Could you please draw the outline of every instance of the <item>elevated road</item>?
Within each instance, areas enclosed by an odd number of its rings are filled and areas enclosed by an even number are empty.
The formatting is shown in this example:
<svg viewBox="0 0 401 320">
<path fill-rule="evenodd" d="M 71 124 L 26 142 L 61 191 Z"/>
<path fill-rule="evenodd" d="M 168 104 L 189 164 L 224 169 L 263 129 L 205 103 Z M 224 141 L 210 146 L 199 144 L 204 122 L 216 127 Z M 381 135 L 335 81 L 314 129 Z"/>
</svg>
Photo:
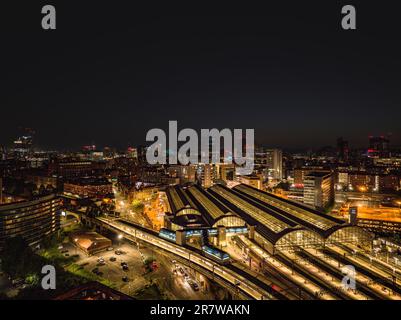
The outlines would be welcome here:
<svg viewBox="0 0 401 320">
<path fill-rule="evenodd" d="M 222 279 L 231 286 L 235 288 L 244 295 L 253 299 L 260 300 L 274 300 L 281 299 L 283 295 L 277 295 L 273 292 L 269 292 L 260 287 L 260 281 L 254 279 L 246 273 L 239 274 L 226 266 L 221 265 L 209 259 L 194 251 L 158 237 L 157 233 L 152 230 L 143 227 L 130 222 L 124 223 L 118 220 L 113 220 L 105 218 L 97 218 L 95 222 L 108 229 L 121 234 L 127 239 L 135 242 L 139 240 L 156 247 L 164 250 L 186 261 L 192 265 L 205 270 L 213 277 L 218 277 Z"/>
</svg>

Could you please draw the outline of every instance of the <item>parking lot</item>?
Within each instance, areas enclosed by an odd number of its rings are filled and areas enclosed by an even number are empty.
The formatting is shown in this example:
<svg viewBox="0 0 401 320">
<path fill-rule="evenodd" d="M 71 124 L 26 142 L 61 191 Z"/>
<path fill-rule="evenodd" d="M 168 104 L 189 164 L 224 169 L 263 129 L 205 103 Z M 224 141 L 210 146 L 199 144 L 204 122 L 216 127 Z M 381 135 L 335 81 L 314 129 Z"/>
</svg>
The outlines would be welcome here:
<svg viewBox="0 0 401 320">
<path fill-rule="evenodd" d="M 134 244 L 128 243 L 122 243 L 121 245 L 113 246 L 113 250 L 101 252 L 92 256 L 88 256 L 73 245 L 68 243 L 64 245 L 63 251 L 69 250 L 65 254 L 74 255 L 78 253 L 79 257 L 76 263 L 82 266 L 88 271 L 93 272 L 115 284 L 117 289 L 127 294 L 132 295 L 137 291 L 152 283 L 157 283 L 160 289 L 167 294 L 169 299 L 196 299 L 200 300 L 207 299 L 214 299 L 211 293 L 205 292 L 200 288 L 200 284 L 196 282 L 190 271 L 183 266 L 178 265 L 171 259 L 161 254 L 154 250 L 142 246 L 138 249 Z M 155 267 L 153 271 L 145 269 L 144 261 L 149 258 L 155 259 Z M 116 250 L 122 251 L 122 254 L 116 254 Z M 127 266 L 123 270 L 122 262 Z"/>
</svg>

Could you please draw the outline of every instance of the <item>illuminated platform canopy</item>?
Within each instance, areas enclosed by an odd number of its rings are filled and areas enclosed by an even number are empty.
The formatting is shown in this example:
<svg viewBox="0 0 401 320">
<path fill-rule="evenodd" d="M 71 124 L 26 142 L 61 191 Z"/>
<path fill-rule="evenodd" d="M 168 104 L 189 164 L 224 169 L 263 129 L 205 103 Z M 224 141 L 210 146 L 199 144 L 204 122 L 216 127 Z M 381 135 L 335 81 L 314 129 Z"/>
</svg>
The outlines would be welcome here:
<svg viewBox="0 0 401 320">
<path fill-rule="evenodd" d="M 351 225 L 339 219 L 329 216 L 298 203 L 284 199 L 244 184 L 240 184 L 231 189 L 219 184 L 205 190 L 197 185 L 184 188 L 177 186 L 167 189 L 167 195 L 176 220 L 184 211 L 199 218 L 203 227 L 215 227 L 219 226 L 232 227 L 249 227 L 249 237 L 252 238 L 270 252 L 278 250 L 296 250 L 297 248 L 320 247 L 327 245 L 342 243 L 352 243 L 356 244 L 371 242 L 372 238 L 371 234 L 359 227 Z"/>
</svg>

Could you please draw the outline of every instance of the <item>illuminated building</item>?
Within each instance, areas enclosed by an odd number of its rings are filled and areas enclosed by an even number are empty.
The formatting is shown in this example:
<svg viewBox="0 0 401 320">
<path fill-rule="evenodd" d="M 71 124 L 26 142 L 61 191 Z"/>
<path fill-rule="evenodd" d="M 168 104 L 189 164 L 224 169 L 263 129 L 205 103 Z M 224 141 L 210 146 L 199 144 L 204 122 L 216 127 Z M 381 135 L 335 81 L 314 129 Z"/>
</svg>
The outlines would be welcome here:
<svg viewBox="0 0 401 320">
<path fill-rule="evenodd" d="M 304 177 L 311 172 L 328 172 L 323 167 L 319 166 L 314 166 L 310 167 L 294 168 L 294 184 L 299 185 L 303 185 L 304 181 Z"/>
<path fill-rule="evenodd" d="M 22 201 L 14 203 L 0 205 L 0 248 L 1 248 L 5 240 L 13 237 L 20 236 L 24 238 L 29 245 L 36 245 L 47 236 L 59 230 L 60 228 L 60 214 L 59 210 L 60 202 L 59 198 L 54 195 L 50 195 L 29 201 Z"/>
<path fill-rule="evenodd" d="M 337 243 L 358 243 L 371 241 L 371 236 L 360 228 L 351 226 L 343 221 L 324 214 L 309 207 L 289 200 L 278 197 L 273 194 L 259 190 L 247 185 L 240 184 L 230 189 L 220 184 L 216 184 L 206 190 L 197 185 L 186 188 L 175 186 L 170 188 L 166 191 L 171 212 L 165 216 L 166 221 L 165 226 L 168 230 L 163 229 L 164 237 L 176 243 L 185 242 L 185 238 L 195 237 L 200 238 L 206 229 L 209 238 L 214 238 L 215 244 L 224 246 L 226 236 L 234 236 L 235 232 L 246 233 L 268 252 L 273 253 L 277 250 L 286 250 L 296 248 L 321 247 L 328 244 Z"/>
<path fill-rule="evenodd" d="M 388 137 L 382 136 L 374 137 L 376 136 L 370 136 L 369 139 L 369 147 L 368 154 L 373 156 L 384 157 L 388 157 L 389 153 L 389 145 L 390 141 Z"/>
<path fill-rule="evenodd" d="M 398 175 L 392 174 L 388 174 L 390 175 L 381 175 L 378 177 L 379 183 L 379 191 L 398 191 L 400 188 L 400 178 Z"/>
<path fill-rule="evenodd" d="M 86 176 L 92 175 L 94 169 L 93 165 L 91 161 L 66 160 L 62 161 L 54 161 L 50 163 L 48 168 L 49 172 L 49 175 L 55 175 L 67 178 Z"/>
<path fill-rule="evenodd" d="M 255 147 L 254 171 L 255 174 L 261 174 L 264 179 L 268 179 L 281 180 L 283 177 L 283 168 L 282 151 L 278 149 L 267 149 L 263 147 Z"/>
<path fill-rule="evenodd" d="M 364 188 L 366 192 L 367 191 L 373 190 L 375 188 L 376 182 L 375 176 L 370 174 L 366 172 L 352 172 L 348 174 L 349 178 L 349 183 L 353 190 L 358 191 L 362 191 L 359 189 Z"/>
<path fill-rule="evenodd" d="M 196 178 L 196 166 L 194 165 L 170 165 L 167 170 L 170 177 L 177 178 L 179 178 L 179 184 L 183 184 L 191 182 L 195 182 Z"/>
<path fill-rule="evenodd" d="M 138 152 L 137 148 L 129 147 L 128 146 L 127 153 L 127 157 L 129 158 L 138 160 Z"/>
<path fill-rule="evenodd" d="M 235 177 L 235 166 L 236 165 L 232 164 L 219 163 L 215 165 L 216 171 L 216 175 L 217 179 L 219 179 L 225 182 L 232 181 L 234 181 Z"/>
<path fill-rule="evenodd" d="M 199 182 L 203 187 L 207 188 L 212 186 L 215 177 L 215 173 L 213 164 L 200 164 L 199 166 L 198 164 L 197 174 L 197 178 Z"/>
<path fill-rule="evenodd" d="M 33 137 L 30 135 L 25 135 L 20 137 L 13 142 L 13 149 L 14 153 L 17 158 L 21 158 L 25 157 L 32 151 L 32 147 Z"/>
<path fill-rule="evenodd" d="M 82 178 L 80 179 L 75 179 L 64 183 L 64 193 L 73 195 L 82 198 L 96 198 L 100 199 L 106 197 L 112 193 L 112 184 L 105 179 L 101 178 Z"/>
<path fill-rule="evenodd" d="M 70 241 L 76 246 L 88 255 L 92 255 L 97 253 L 103 251 L 112 246 L 112 241 L 109 239 L 95 232 L 91 231 L 77 231 L 79 232 L 74 232 L 69 235 Z"/>
<path fill-rule="evenodd" d="M 331 205 L 334 201 L 334 186 L 332 174 L 329 172 L 309 172 L 304 178 L 304 203 L 317 209 L 324 209 Z"/>
<path fill-rule="evenodd" d="M 282 151 L 278 149 L 270 149 L 266 151 L 266 156 L 267 158 L 266 163 L 269 177 L 273 179 L 280 180 L 283 178 L 283 166 L 282 155 Z"/>
<path fill-rule="evenodd" d="M 245 184 L 253 187 L 257 189 L 262 190 L 262 181 L 261 177 L 257 176 L 238 176 L 237 179 L 239 183 Z"/>
</svg>

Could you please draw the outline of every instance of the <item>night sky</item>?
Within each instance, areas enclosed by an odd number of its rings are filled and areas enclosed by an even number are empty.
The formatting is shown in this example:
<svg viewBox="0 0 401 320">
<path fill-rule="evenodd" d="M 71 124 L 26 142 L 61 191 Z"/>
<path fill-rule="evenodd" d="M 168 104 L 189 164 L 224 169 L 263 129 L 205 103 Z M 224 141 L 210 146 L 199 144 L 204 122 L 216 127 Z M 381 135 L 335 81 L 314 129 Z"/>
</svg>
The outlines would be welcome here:
<svg viewBox="0 0 401 320">
<path fill-rule="evenodd" d="M 369 135 L 392 133 L 391 145 L 401 145 L 400 119 L 401 113 L 401 14 L 394 6 L 395 1 L 373 1 L 369 3 L 330 1 L 289 1 L 273 6 L 268 0 L 260 8 L 246 1 L 233 5 L 231 1 L 217 8 L 215 2 L 188 1 L 184 2 L 165 1 L 163 6 L 147 0 L 148 6 L 127 5 L 138 1 L 48 1 L 15 1 L 13 5 L 2 5 L 0 23 L 2 87 L 0 97 L 0 145 L 9 145 L 18 133 L 19 125 L 36 129 L 36 144 L 43 147 L 63 149 L 89 144 L 120 147 L 144 144 L 147 131 L 152 128 L 167 128 L 168 120 L 178 120 L 179 128 L 254 128 L 256 141 L 271 147 L 294 148 L 334 145 L 337 137 L 342 136 L 350 141 L 351 146 L 367 146 Z M 357 11 L 357 31 L 341 30 L 341 7 L 345 4 L 355 4 Z M 45 4 L 55 4 L 57 12 L 57 31 L 41 30 L 41 7 Z"/>
</svg>

